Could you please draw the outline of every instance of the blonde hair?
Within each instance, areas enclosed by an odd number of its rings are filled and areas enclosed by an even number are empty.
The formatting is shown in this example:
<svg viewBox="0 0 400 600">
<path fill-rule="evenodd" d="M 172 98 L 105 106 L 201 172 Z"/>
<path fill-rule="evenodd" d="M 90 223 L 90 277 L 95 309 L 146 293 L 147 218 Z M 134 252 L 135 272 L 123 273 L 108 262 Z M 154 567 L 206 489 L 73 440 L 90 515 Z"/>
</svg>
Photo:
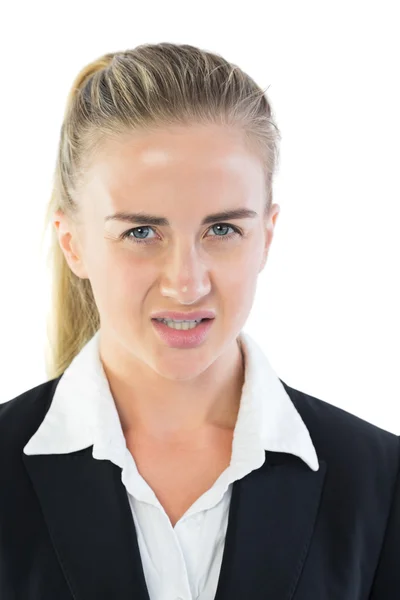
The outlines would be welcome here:
<svg viewBox="0 0 400 600">
<path fill-rule="evenodd" d="M 133 49 L 106 54 L 84 67 L 75 78 L 68 96 L 60 134 L 52 191 L 45 215 L 44 235 L 50 224 L 52 230 L 47 262 L 50 273 L 52 289 L 47 324 L 46 370 L 49 380 L 60 376 L 83 347 L 100 327 L 100 319 L 89 279 L 78 278 L 71 270 L 62 251 L 52 218 L 59 209 L 74 222 L 78 223 L 78 205 L 73 199 L 96 152 L 105 141 L 139 130 L 152 131 L 164 125 L 189 125 L 193 123 L 216 124 L 239 127 L 248 141 L 257 148 L 264 164 L 266 185 L 265 216 L 269 212 L 272 202 L 272 180 L 278 166 L 280 133 L 273 119 L 271 106 L 264 92 L 249 75 L 219 55 L 185 44 L 160 43 L 140 45 Z"/>
</svg>

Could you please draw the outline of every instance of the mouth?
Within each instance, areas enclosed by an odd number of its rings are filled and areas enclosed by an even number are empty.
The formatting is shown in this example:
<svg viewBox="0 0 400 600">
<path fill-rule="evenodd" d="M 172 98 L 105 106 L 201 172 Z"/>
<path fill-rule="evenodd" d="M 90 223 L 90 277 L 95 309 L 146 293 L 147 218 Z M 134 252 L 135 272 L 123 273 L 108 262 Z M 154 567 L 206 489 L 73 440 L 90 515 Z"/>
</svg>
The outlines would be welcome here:
<svg viewBox="0 0 400 600">
<path fill-rule="evenodd" d="M 203 343 L 206 339 L 209 331 L 215 318 L 204 318 L 198 321 L 193 325 L 183 329 L 180 327 L 171 327 L 165 322 L 156 318 L 152 318 L 153 326 L 161 339 L 167 346 L 175 348 L 193 348 L 198 346 Z"/>
<path fill-rule="evenodd" d="M 198 321 L 196 322 L 208 321 L 215 320 L 211 318 L 203 318 L 195 321 Z M 155 321 L 159 321 L 161 322 L 169 319 L 163 318 L 152 318 L 151 320 Z"/>
</svg>

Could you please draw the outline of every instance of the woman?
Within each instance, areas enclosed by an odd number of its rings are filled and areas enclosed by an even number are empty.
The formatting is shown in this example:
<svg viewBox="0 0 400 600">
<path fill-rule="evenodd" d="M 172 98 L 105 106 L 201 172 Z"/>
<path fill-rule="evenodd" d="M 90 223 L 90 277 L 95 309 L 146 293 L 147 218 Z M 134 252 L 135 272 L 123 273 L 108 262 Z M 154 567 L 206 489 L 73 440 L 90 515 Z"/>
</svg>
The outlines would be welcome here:
<svg viewBox="0 0 400 600">
<path fill-rule="evenodd" d="M 105 55 L 83 69 L 73 84 L 62 125 L 54 183 L 46 224 L 52 223 L 51 257 L 54 287 L 47 368 L 49 380 L 0 406 L 0 599 L 5 600 L 190 600 L 387 600 L 400 598 L 400 515 L 399 460 L 400 438 L 321 400 L 293 388 L 277 377 L 257 343 L 242 330 L 252 306 L 258 276 L 266 262 L 280 208 L 272 202 L 272 180 L 277 167 L 279 134 L 266 95 L 246 73 L 217 55 L 191 46 L 163 43 Z"/>
</svg>

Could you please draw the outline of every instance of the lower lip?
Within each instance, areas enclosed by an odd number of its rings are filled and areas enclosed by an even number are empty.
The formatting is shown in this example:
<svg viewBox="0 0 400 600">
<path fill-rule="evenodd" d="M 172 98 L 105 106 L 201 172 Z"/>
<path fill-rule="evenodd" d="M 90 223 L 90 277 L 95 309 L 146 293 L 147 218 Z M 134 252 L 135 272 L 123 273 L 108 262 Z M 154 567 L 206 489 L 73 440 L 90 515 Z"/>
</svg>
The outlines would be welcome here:
<svg viewBox="0 0 400 600">
<path fill-rule="evenodd" d="M 152 322 L 160 337 L 169 347 L 178 348 L 191 348 L 196 347 L 204 341 L 215 319 L 204 320 L 194 328 L 189 330 L 178 330 L 168 327 L 165 323 L 152 319 Z"/>
</svg>

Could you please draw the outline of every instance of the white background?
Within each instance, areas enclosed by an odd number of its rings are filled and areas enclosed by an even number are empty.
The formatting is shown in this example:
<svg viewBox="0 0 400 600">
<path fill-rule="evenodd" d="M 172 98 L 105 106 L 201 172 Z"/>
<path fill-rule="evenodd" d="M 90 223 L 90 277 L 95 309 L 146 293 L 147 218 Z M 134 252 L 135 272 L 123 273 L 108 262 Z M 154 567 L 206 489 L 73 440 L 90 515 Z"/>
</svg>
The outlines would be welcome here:
<svg viewBox="0 0 400 600">
<path fill-rule="evenodd" d="M 0 30 L 1 58 L 1 232 L 0 241 L 1 291 L 0 403 L 47 380 L 43 353 L 49 288 L 44 253 L 39 247 L 44 212 L 51 189 L 51 180 L 65 101 L 74 77 L 84 65 L 106 52 L 121 50 L 148 42 L 189 43 L 220 54 L 249 73 L 268 94 L 282 135 L 280 168 L 274 186 L 274 199 L 281 207 L 267 265 L 260 276 L 254 305 L 245 328 L 261 345 L 277 374 L 289 385 L 342 408 L 396 434 L 400 434 L 399 349 L 400 263 L 400 154 L 399 21 L 396 17 L 397 2 L 312 1 L 180 2 L 69 2 L 11 2 L 2 11 Z"/>
</svg>

